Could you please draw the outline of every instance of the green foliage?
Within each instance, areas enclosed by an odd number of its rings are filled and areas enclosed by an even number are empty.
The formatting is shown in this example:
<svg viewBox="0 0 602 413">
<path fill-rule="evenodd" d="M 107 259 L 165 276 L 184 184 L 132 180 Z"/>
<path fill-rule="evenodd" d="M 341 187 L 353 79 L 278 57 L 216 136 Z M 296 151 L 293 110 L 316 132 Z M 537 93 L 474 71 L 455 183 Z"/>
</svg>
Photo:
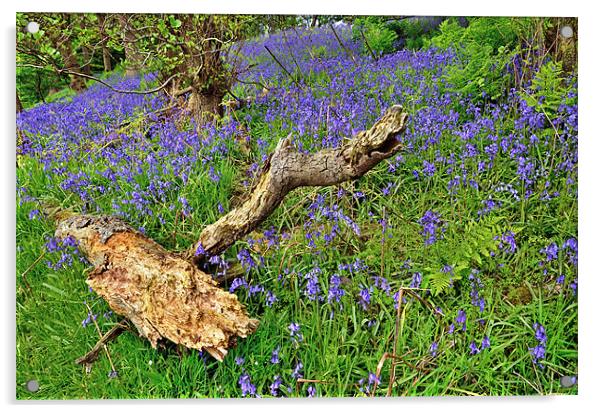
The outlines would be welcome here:
<svg viewBox="0 0 602 413">
<path fill-rule="evenodd" d="M 46 102 L 54 102 L 62 100 L 68 100 L 77 94 L 76 92 L 71 89 L 67 87 L 66 87 L 54 93 L 50 94 L 46 99 Z"/>
<path fill-rule="evenodd" d="M 556 111 L 561 103 L 566 99 L 567 93 L 571 86 L 567 82 L 563 74 L 562 68 L 561 64 L 550 61 L 542 66 L 533 79 L 530 87 L 521 93 L 528 104 L 533 107 L 548 114 Z"/>
<path fill-rule="evenodd" d="M 427 21 L 420 19 L 409 19 L 405 19 L 395 20 L 387 22 L 387 27 L 395 32 L 398 38 L 403 40 L 403 48 L 414 50 L 420 49 L 427 44 L 428 40 L 435 34 L 436 30 L 430 27 L 429 23 Z"/>
<path fill-rule="evenodd" d="M 517 41 L 516 25 L 513 18 L 479 17 L 469 20 L 469 25 L 465 28 L 461 27 L 455 19 L 446 20 L 440 26 L 440 34 L 432 38 L 428 44 L 444 49 L 453 48 L 462 63 L 451 67 L 446 77 L 452 88 L 477 99 L 481 98 L 484 92 L 490 99 L 498 99 L 507 89 L 510 83 L 510 75 L 506 69 L 512 57 L 516 53 Z"/>
<path fill-rule="evenodd" d="M 385 24 L 382 18 L 371 16 L 370 17 L 358 18 L 354 21 L 352 33 L 354 39 L 362 42 L 364 53 L 369 54 L 371 49 L 376 55 L 379 55 L 393 52 L 395 50 L 394 43 L 397 38 L 397 34 Z"/>
</svg>

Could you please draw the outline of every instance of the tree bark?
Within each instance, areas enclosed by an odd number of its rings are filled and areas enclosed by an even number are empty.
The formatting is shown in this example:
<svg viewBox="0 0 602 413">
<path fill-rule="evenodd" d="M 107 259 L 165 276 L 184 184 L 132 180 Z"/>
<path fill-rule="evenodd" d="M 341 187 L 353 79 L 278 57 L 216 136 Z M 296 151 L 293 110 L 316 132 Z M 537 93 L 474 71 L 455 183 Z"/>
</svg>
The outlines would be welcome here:
<svg viewBox="0 0 602 413">
<path fill-rule="evenodd" d="M 59 51 L 61 55 L 66 69 L 78 73 L 80 72 L 80 66 L 75 55 L 74 54 L 69 40 L 69 44 L 64 44 L 59 47 Z M 70 88 L 77 92 L 83 91 L 86 87 L 85 80 L 80 76 L 74 75 L 70 75 L 71 80 L 70 83 Z"/>
<path fill-rule="evenodd" d="M 310 154 L 298 152 L 292 145 L 290 137 L 280 141 L 274 152 L 263 167 L 263 173 L 248 199 L 236 208 L 203 230 L 195 247 L 195 261 L 199 264 L 212 256 L 218 255 L 238 240 L 250 232 L 269 216 L 289 192 L 301 186 L 328 186 L 359 178 L 381 161 L 392 156 L 402 147 L 396 137 L 405 129 L 407 116 L 401 106 L 395 105 L 387 110 L 383 117 L 374 124 L 371 129 L 361 132 L 341 147 L 334 149 L 324 149 L 316 153 Z"/>
<path fill-rule="evenodd" d="M 141 68 L 143 59 L 142 57 L 136 48 L 136 38 L 133 27 L 130 20 L 134 16 L 126 14 L 119 14 L 118 17 L 122 30 L 122 34 L 125 56 L 126 76 L 137 76 Z"/>
<path fill-rule="evenodd" d="M 81 69 L 73 48 L 73 41 L 70 32 L 66 29 L 66 25 L 62 27 L 52 28 L 54 34 L 50 36 L 54 36 L 57 48 L 61 56 L 65 68 L 72 72 L 79 73 Z M 82 77 L 75 75 L 70 75 L 70 88 L 77 92 L 79 92 L 87 88 L 85 81 Z M 71 15 L 65 13 L 63 21 L 68 27 L 71 21 Z"/>
<path fill-rule="evenodd" d="M 92 74 L 91 62 L 92 58 L 92 54 L 90 50 L 87 46 L 82 46 L 81 50 L 83 61 L 82 70 L 81 68 L 82 73 L 86 74 L 91 76 Z"/>
<path fill-rule="evenodd" d="M 108 35 L 106 29 L 106 14 L 100 13 L 97 15 L 98 17 L 99 32 L 101 39 L 101 44 L 103 60 L 103 66 L 105 72 L 110 72 L 112 69 L 111 59 L 111 55 L 108 46 L 107 47 L 108 41 Z"/>
<path fill-rule="evenodd" d="M 18 90 L 16 93 L 16 112 L 17 114 L 21 112 L 23 109 L 23 107 L 18 94 Z"/>
<path fill-rule="evenodd" d="M 194 89 L 193 89 L 187 103 L 188 109 L 196 124 L 197 130 L 205 123 L 222 117 L 223 111 L 222 101 L 226 93 L 215 91 L 212 93 L 201 93 Z"/>
<path fill-rule="evenodd" d="M 234 345 L 237 337 L 245 337 L 254 332 L 258 325 L 258 320 L 249 318 L 242 304 L 238 302 L 237 297 L 219 288 L 211 276 L 201 271 L 189 262 L 166 250 L 161 246 L 131 228 L 118 218 L 103 216 L 75 215 L 59 221 L 55 235 L 60 238 L 71 236 L 77 240 L 80 249 L 95 268 L 89 275 L 86 282 L 92 289 L 106 300 L 113 311 L 128 318 L 144 338 L 148 339 L 155 349 L 160 339 L 166 339 L 193 349 L 206 351 L 221 362 L 230 347 Z"/>
</svg>

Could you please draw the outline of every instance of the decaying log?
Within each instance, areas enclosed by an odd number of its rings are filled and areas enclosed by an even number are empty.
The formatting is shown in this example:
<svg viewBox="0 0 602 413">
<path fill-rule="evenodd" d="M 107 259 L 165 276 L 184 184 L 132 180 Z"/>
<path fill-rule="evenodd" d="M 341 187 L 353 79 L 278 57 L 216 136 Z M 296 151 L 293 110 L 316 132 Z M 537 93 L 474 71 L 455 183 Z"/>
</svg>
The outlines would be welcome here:
<svg viewBox="0 0 602 413">
<path fill-rule="evenodd" d="M 119 218 L 104 216 L 74 215 L 57 223 L 56 236 L 62 238 L 72 236 L 78 241 L 80 249 L 95 268 L 89 275 L 86 282 L 92 289 L 106 300 L 113 311 L 128 318 L 155 349 L 158 341 L 164 338 L 189 348 L 206 351 L 221 362 L 238 337 L 245 337 L 253 332 L 258 325 L 258 321 L 250 318 L 236 296 L 219 288 L 211 276 L 201 271 L 191 263 L 168 251 L 129 226 Z"/>
<path fill-rule="evenodd" d="M 204 248 L 204 254 L 195 256 L 192 262 L 165 249 L 115 217 L 84 215 L 68 216 L 59 212 L 54 214 L 58 222 L 55 235 L 61 239 L 71 235 L 78 241 L 80 250 L 94 267 L 86 281 L 91 288 L 106 300 L 113 311 L 129 319 L 141 335 L 155 347 L 160 339 L 166 339 L 192 349 L 203 350 L 221 361 L 238 337 L 245 337 L 254 332 L 259 322 L 250 318 L 236 296 L 220 289 L 212 277 L 199 269 L 199 265 L 207 257 L 217 255 L 258 226 L 280 203 L 288 192 L 302 186 L 327 186 L 359 178 L 381 161 L 392 156 L 402 148 L 397 136 L 406 128 L 407 114 L 397 105 L 390 108 L 369 130 L 361 132 L 338 148 L 322 150 L 312 154 L 299 152 L 293 146 L 289 137 L 280 141 L 264 166 L 261 177 L 248 199 L 216 222 L 203 230 L 195 249 Z"/>
<path fill-rule="evenodd" d="M 407 115 L 398 104 L 388 109 L 382 117 L 369 130 L 361 132 L 337 149 L 324 149 L 315 153 L 303 153 L 296 150 L 291 143 L 290 136 L 280 141 L 274 152 L 266 162 L 263 169 L 263 173 L 248 199 L 240 205 L 203 230 L 194 249 L 195 261 L 198 265 L 209 257 L 220 254 L 236 241 L 249 233 L 271 214 L 289 192 L 301 186 L 328 186 L 359 178 L 381 161 L 392 156 L 401 149 L 401 144 L 396 137 L 405 130 Z"/>
</svg>

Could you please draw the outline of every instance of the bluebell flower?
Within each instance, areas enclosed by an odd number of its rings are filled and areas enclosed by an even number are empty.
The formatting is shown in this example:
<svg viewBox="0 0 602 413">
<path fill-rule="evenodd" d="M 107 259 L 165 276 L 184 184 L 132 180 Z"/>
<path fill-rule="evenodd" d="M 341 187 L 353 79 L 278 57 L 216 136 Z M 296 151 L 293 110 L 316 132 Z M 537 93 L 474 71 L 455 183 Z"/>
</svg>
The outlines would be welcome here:
<svg viewBox="0 0 602 413">
<path fill-rule="evenodd" d="M 292 378 L 294 379 L 298 379 L 303 377 L 301 373 L 302 369 L 303 369 L 303 365 L 301 362 L 297 362 L 292 373 Z"/>
<path fill-rule="evenodd" d="M 370 291 L 368 288 L 362 288 L 364 289 L 360 290 L 359 297 L 359 302 L 364 310 L 367 310 L 371 300 L 371 296 Z"/>
<path fill-rule="evenodd" d="M 490 347 L 490 341 L 488 336 L 484 336 L 483 340 L 481 345 L 482 349 L 485 349 Z"/>
<path fill-rule="evenodd" d="M 415 289 L 420 288 L 420 287 L 422 283 L 422 276 L 420 272 L 417 272 L 413 273 L 411 282 L 410 283 L 409 288 L 411 288 Z"/>
<path fill-rule="evenodd" d="M 438 349 L 438 344 L 436 341 L 432 343 L 429 349 L 429 351 L 432 357 L 436 357 Z"/>
<path fill-rule="evenodd" d="M 423 216 L 419 219 L 419 223 L 423 226 L 422 230 L 422 234 L 425 239 L 425 245 L 430 245 L 434 243 L 438 238 L 442 237 L 442 234 L 445 230 L 444 223 L 441 219 L 439 214 L 433 211 L 427 210 Z"/>
<path fill-rule="evenodd" d="M 268 290 L 266 293 L 266 304 L 268 307 L 272 307 L 275 302 L 279 300 L 278 299 L 275 294 L 271 291 Z"/>
<path fill-rule="evenodd" d="M 300 333 L 300 326 L 296 323 L 291 323 L 288 328 L 290 333 L 291 339 L 293 343 L 297 344 L 304 339 L 303 338 L 301 331 Z"/>
<path fill-rule="evenodd" d="M 461 310 L 458 310 L 458 314 L 456 319 L 456 323 L 462 325 L 462 331 L 465 331 L 466 329 L 466 314 L 464 310 L 463 309 L 459 309 Z"/>
<path fill-rule="evenodd" d="M 273 364 L 277 364 L 280 362 L 279 357 L 280 346 L 277 347 L 277 348 L 272 351 L 272 355 L 270 361 Z"/>
<path fill-rule="evenodd" d="M 251 378 L 247 372 L 243 372 L 243 373 L 239 378 L 238 383 L 242 391 L 242 396 L 244 397 L 250 395 L 255 396 L 257 395 L 256 390 L 257 392 L 256 386 L 251 382 Z"/>
<path fill-rule="evenodd" d="M 314 397 L 316 393 L 316 391 L 314 387 L 310 385 L 307 390 L 308 396 L 310 398 Z"/>
<path fill-rule="evenodd" d="M 229 289 L 229 292 L 232 293 L 237 289 L 241 287 L 246 288 L 249 286 L 244 278 L 235 278 L 232 282 L 232 283 Z"/>
<path fill-rule="evenodd" d="M 553 242 L 546 247 L 540 250 L 540 253 L 542 253 L 546 255 L 546 261 L 548 262 L 557 259 L 558 255 L 558 249 L 559 251 L 557 244 Z"/>
<path fill-rule="evenodd" d="M 535 337 L 538 342 L 538 344 L 534 347 L 529 348 L 534 363 L 538 365 L 541 369 L 545 366 L 540 362 L 545 358 L 547 342 L 547 337 L 544 326 L 538 323 L 534 323 L 533 327 L 535 331 Z"/>
<path fill-rule="evenodd" d="M 328 293 L 328 303 L 336 302 L 340 302 L 341 298 L 345 295 L 345 291 L 341 286 L 341 279 L 339 275 L 336 274 L 331 276 L 330 281 L 330 285 Z"/>
<path fill-rule="evenodd" d="M 429 162 L 426 160 L 424 160 L 423 163 L 423 174 L 426 176 L 431 177 L 435 174 L 436 170 L 436 168 L 434 164 Z"/>
<path fill-rule="evenodd" d="M 282 383 L 282 379 L 280 375 L 276 375 L 275 377 L 274 375 L 274 381 L 270 384 L 269 388 L 271 396 L 278 396 L 278 392 L 280 387 Z"/>
</svg>

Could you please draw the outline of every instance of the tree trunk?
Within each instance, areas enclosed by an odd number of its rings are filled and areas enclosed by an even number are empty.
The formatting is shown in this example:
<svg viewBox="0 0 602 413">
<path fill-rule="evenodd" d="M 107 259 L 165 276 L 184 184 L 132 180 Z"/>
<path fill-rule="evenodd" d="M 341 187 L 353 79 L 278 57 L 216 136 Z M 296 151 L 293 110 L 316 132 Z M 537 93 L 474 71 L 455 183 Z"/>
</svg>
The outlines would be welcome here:
<svg viewBox="0 0 602 413">
<path fill-rule="evenodd" d="M 23 107 L 18 94 L 18 90 L 16 93 L 16 112 L 17 114 L 21 112 L 23 109 Z"/>
<path fill-rule="evenodd" d="M 111 55 L 109 49 L 107 45 L 108 41 L 108 37 L 106 29 L 106 14 L 100 13 L 98 15 L 99 33 L 101 38 L 101 42 L 100 42 L 102 50 L 103 61 L 104 71 L 109 73 L 112 69 L 111 59 Z"/>
<path fill-rule="evenodd" d="M 69 25 L 73 23 L 71 18 L 76 16 L 66 13 L 62 15 L 62 23 L 56 27 L 49 28 L 49 33 L 63 61 L 64 67 L 68 70 L 75 73 L 81 73 L 81 67 L 77 59 L 74 48 L 70 30 L 68 30 Z M 70 88 L 77 92 L 86 89 L 86 84 L 83 77 L 75 75 L 70 75 Z"/>
<path fill-rule="evenodd" d="M 74 53 L 73 52 L 70 39 L 60 45 L 59 50 L 64 64 L 66 69 L 76 73 L 80 73 L 80 66 Z M 74 75 L 70 75 L 70 88 L 78 92 L 86 89 L 85 79 L 80 76 Z"/>
<path fill-rule="evenodd" d="M 112 69 L 111 59 L 111 55 L 109 50 L 107 46 L 102 46 L 103 63 L 104 71 L 105 72 L 110 72 Z"/>
<path fill-rule="evenodd" d="M 136 38 L 133 27 L 130 23 L 130 19 L 132 19 L 134 15 L 120 14 L 118 16 L 122 31 L 122 36 L 125 54 L 126 76 L 137 76 L 142 67 L 142 57 L 136 47 Z"/>
<path fill-rule="evenodd" d="M 201 271 L 189 262 L 170 252 L 131 228 L 118 218 L 103 216 L 75 215 L 59 221 L 55 235 L 61 238 L 72 236 L 78 241 L 79 249 L 95 267 L 88 277 L 86 283 L 106 300 L 113 311 L 128 318 L 144 338 L 148 339 L 155 349 L 160 339 L 166 339 L 189 348 L 207 352 L 220 361 L 225 357 L 228 348 L 234 345 L 237 337 L 245 337 L 255 331 L 259 322 L 248 317 L 243 305 L 239 303 L 236 296 L 219 288 L 211 276 Z"/>
<path fill-rule="evenodd" d="M 222 117 L 223 113 L 223 107 L 221 104 L 226 93 L 220 93 L 216 91 L 206 93 L 202 93 L 193 88 L 190 96 L 187 102 L 187 106 L 195 122 L 197 129 L 206 123 Z"/>
<path fill-rule="evenodd" d="M 93 74 L 92 72 L 91 65 L 92 55 L 89 48 L 86 46 L 82 46 L 81 52 L 82 54 L 83 62 L 82 69 L 82 73 L 86 74 L 91 76 Z"/>
<path fill-rule="evenodd" d="M 155 347 L 160 339 L 166 339 L 193 349 L 204 350 L 221 361 L 238 337 L 245 337 L 255 331 L 259 321 L 250 318 L 236 296 L 220 289 L 210 276 L 198 269 L 198 265 L 210 256 L 217 255 L 258 226 L 279 204 L 290 191 L 301 186 L 326 186 L 359 178 L 384 159 L 391 157 L 402 148 L 397 136 L 405 130 L 407 117 L 400 106 L 392 106 L 369 130 L 361 132 L 339 148 L 322 150 L 312 154 L 302 153 L 295 150 L 289 137 L 280 141 L 263 168 L 263 173 L 249 198 L 241 205 L 202 231 L 193 262 L 166 250 L 116 218 L 81 215 L 59 218 L 55 235 L 61 239 L 71 235 L 79 244 L 79 248 L 95 268 L 88 276 L 87 284 L 105 299 L 114 312 L 130 319 L 140 333 Z"/>
</svg>

